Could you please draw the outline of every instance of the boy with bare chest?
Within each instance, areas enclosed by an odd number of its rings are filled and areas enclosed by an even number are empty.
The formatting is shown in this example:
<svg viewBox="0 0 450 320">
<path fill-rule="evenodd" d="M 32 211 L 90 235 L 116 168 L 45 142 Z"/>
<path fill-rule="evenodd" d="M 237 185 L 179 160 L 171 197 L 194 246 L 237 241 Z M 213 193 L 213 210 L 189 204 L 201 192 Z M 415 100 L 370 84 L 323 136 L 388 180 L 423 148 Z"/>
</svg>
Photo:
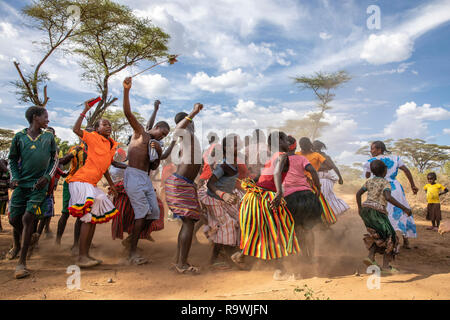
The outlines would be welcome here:
<svg viewBox="0 0 450 320">
<path fill-rule="evenodd" d="M 157 141 L 163 139 L 170 131 L 169 125 L 165 122 L 158 122 L 151 130 L 146 131 L 143 125 L 142 126 L 131 111 L 129 98 L 129 94 L 132 84 L 131 78 L 126 78 L 123 83 L 124 91 L 124 98 L 123 107 L 124 113 L 130 124 L 133 129 L 133 133 L 128 150 L 128 166 L 125 170 L 124 177 L 124 187 L 132 205 L 135 216 L 135 221 L 133 231 L 130 237 L 130 250 L 128 259 L 130 263 L 139 265 L 148 262 L 143 258 L 136 254 L 137 245 L 140 233 L 151 222 L 158 219 L 160 214 L 156 193 L 149 177 L 149 171 L 158 167 L 162 151 L 160 145 Z M 155 109 L 159 106 L 160 102 L 156 100 Z M 157 154 L 155 155 L 155 149 Z"/>
</svg>

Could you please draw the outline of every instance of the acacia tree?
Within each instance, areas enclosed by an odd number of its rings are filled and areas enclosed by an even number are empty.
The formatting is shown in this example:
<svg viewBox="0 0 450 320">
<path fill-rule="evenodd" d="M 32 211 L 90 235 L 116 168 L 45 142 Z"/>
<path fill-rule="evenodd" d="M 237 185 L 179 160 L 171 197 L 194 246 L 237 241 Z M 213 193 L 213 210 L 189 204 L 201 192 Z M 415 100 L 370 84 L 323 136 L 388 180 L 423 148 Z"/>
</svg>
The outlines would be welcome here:
<svg viewBox="0 0 450 320">
<path fill-rule="evenodd" d="M 320 129 L 328 125 L 323 120 L 325 112 L 333 108 L 328 104 L 334 99 L 335 95 L 332 91 L 352 79 L 346 71 L 337 71 L 339 72 L 331 73 L 318 72 L 313 76 L 301 76 L 294 78 L 295 83 L 299 85 L 301 90 L 308 89 L 313 91 L 318 100 L 317 107 L 320 111 L 311 113 L 305 119 L 290 121 L 291 122 L 286 124 L 293 127 L 303 127 L 307 130 L 309 130 L 302 135 L 308 136 L 314 141 L 319 135 Z"/>
<path fill-rule="evenodd" d="M 29 18 L 32 28 L 38 30 L 42 33 L 43 37 L 41 41 L 35 43 L 39 45 L 42 56 L 38 62 L 32 66 L 33 71 L 25 72 L 22 70 L 18 61 L 13 62 L 20 79 L 12 82 L 19 100 L 24 103 L 31 103 L 37 106 L 45 107 L 49 99 L 47 92 L 48 73 L 42 70 L 43 65 L 57 50 L 62 49 L 64 44 L 69 40 L 87 30 L 88 29 L 80 30 L 77 25 L 95 17 L 91 14 L 100 0 L 38 0 L 29 5 L 25 6 L 22 10 L 22 14 Z M 75 5 L 79 10 L 79 17 L 71 10 Z M 39 94 L 43 85 L 43 97 Z M 78 22 L 71 18 L 77 16 Z"/>
<path fill-rule="evenodd" d="M 119 142 L 126 143 L 128 135 L 132 133 L 132 130 L 130 125 L 122 110 L 113 111 L 109 110 L 106 110 L 103 115 L 102 118 L 109 120 L 111 123 L 111 135 L 114 140 Z M 138 121 L 145 127 L 145 119 L 137 112 L 133 112 Z"/>
<path fill-rule="evenodd" d="M 450 159 L 450 146 L 446 146 L 435 144 L 428 144 L 423 140 L 419 139 L 403 138 L 405 139 L 400 139 L 395 142 L 394 147 L 395 151 L 400 155 L 408 159 L 414 167 L 415 167 L 422 173 L 427 170 L 439 167 L 443 167 Z"/>
<path fill-rule="evenodd" d="M 107 108 L 118 99 L 109 94 L 109 80 L 115 75 L 128 67 L 138 64 L 143 61 L 149 61 L 156 62 L 157 59 L 168 55 L 167 43 L 170 36 L 152 24 L 149 19 L 136 17 L 129 7 L 105 0 L 96 9 L 96 19 L 88 20 L 80 28 L 87 31 L 74 38 L 75 46 L 74 51 L 82 57 L 80 64 L 83 70 L 82 79 L 94 84 L 102 99 L 93 112 L 88 115 L 88 126 L 92 125 L 100 118 Z"/>
</svg>

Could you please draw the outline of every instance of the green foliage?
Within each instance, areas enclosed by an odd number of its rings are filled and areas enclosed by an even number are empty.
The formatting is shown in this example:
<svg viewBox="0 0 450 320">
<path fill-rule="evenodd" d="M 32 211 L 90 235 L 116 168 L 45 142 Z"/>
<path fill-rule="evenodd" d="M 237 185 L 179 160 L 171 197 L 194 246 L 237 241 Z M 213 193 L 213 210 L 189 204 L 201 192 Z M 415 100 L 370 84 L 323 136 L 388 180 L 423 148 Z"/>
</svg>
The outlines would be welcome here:
<svg viewBox="0 0 450 320">
<path fill-rule="evenodd" d="M 111 77 L 130 66 L 138 64 L 143 61 L 156 62 L 157 59 L 168 55 L 167 43 L 170 36 L 151 23 L 149 19 L 136 17 L 130 8 L 107 0 L 100 2 L 91 10 L 95 11 L 96 18 L 87 20 L 81 27 L 82 34 L 74 38 L 75 47 L 74 51 L 82 57 L 80 65 L 84 71 L 82 75 L 83 79 L 93 84 L 101 95 L 102 99 L 88 118 L 88 125 L 92 125 L 96 120 L 100 118 L 107 108 L 118 99 L 109 95 L 108 81 Z"/>
<path fill-rule="evenodd" d="M 109 110 L 106 110 L 102 117 L 103 118 L 107 119 L 111 122 L 112 130 L 111 136 L 114 140 L 125 144 L 127 141 L 129 136 L 133 131 L 129 123 L 122 110 L 113 111 Z M 139 122 L 145 127 L 145 119 L 137 112 L 133 112 Z"/>
<path fill-rule="evenodd" d="M 58 137 L 55 137 L 55 141 L 57 145 L 59 152 L 59 157 L 61 157 L 68 153 L 69 149 L 75 144 L 70 144 L 69 142 Z"/>
<path fill-rule="evenodd" d="M 439 145 L 435 144 L 429 144 L 424 141 L 425 140 L 406 138 L 397 140 L 394 145 L 394 149 L 398 155 L 405 157 L 408 161 L 422 173 L 427 170 L 442 167 L 450 160 L 450 146 Z"/>
<path fill-rule="evenodd" d="M 304 284 L 303 288 L 299 288 L 299 287 L 294 288 L 294 293 L 302 293 L 306 300 L 330 300 L 329 296 L 325 299 L 325 297 L 317 297 L 315 291 L 314 293 L 313 289 L 309 288 L 307 284 Z"/>
<path fill-rule="evenodd" d="M 294 78 L 294 82 L 299 85 L 300 89 L 308 89 L 313 91 L 318 100 L 317 107 L 320 111 L 311 113 L 304 119 L 298 120 L 289 120 L 283 128 L 289 132 L 291 132 L 291 128 L 298 131 L 297 135 L 306 136 L 313 140 L 319 137 L 321 129 L 329 124 L 323 120 L 325 112 L 333 108 L 328 104 L 334 99 L 335 95 L 331 91 L 336 89 L 343 84 L 351 80 L 350 75 L 345 71 L 337 71 L 339 72 L 332 73 L 316 72 L 314 76 L 301 76 Z"/>
<path fill-rule="evenodd" d="M 419 139 L 405 138 L 395 141 L 392 139 L 388 139 L 384 141 L 386 148 L 395 154 L 401 156 L 410 167 L 415 167 L 422 173 L 431 169 L 441 168 L 442 171 L 450 159 L 450 146 L 431 144 L 426 143 L 426 141 Z M 370 146 L 372 142 L 371 142 L 367 146 L 361 147 L 355 154 L 364 155 L 371 157 L 370 150 Z"/>
<path fill-rule="evenodd" d="M 14 136 L 14 131 L 12 130 L 0 128 L 0 157 L 1 159 L 5 159 L 8 155 L 11 142 Z"/>
<path fill-rule="evenodd" d="M 63 46 L 70 38 L 80 34 L 80 32 L 75 23 L 70 18 L 72 13 L 67 10 L 71 5 L 76 5 L 80 10 L 80 23 L 93 18 L 90 12 L 90 8 L 89 3 L 93 1 L 79 0 L 70 1 L 68 0 L 37 0 L 26 6 L 21 11 L 33 29 L 40 30 L 43 36 L 32 44 L 37 44 L 42 56 L 36 64 L 31 66 L 32 71 L 24 73 L 21 69 L 18 62 L 13 62 L 21 79 L 13 82 L 12 83 L 16 89 L 16 94 L 21 102 L 34 104 L 35 105 L 45 107 L 49 99 L 47 95 L 46 85 L 49 80 L 47 73 L 40 70 L 50 56 Z M 44 85 L 44 98 L 40 97 L 39 92 Z M 99 2 L 102 0 L 98 0 L 94 2 Z"/>
</svg>

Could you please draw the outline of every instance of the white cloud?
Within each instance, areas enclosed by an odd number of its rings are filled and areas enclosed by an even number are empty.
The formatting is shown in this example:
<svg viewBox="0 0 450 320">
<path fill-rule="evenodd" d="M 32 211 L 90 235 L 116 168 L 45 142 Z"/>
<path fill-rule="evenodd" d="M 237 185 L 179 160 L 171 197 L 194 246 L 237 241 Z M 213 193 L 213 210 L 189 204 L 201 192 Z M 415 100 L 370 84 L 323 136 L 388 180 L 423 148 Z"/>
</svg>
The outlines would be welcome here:
<svg viewBox="0 0 450 320">
<path fill-rule="evenodd" d="M 13 25 L 7 22 L 0 22 L 0 37 L 11 38 L 13 38 L 18 36 L 18 32 L 13 26 Z"/>
<path fill-rule="evenodd" d="M 228 72 L 216 77 L 209 77 L 206 73 L 202 72 L 198 72 L 191 80 L 191 84 L 203 90 L 213 92 L 221 92 L 237 88 L 244 88 L 249 84 L 247 83 L 251 80 L 251 76 L 245 73 L 239 68 Z"/>
<path fill-rule="evenodd" d="M 444 0 L 442 1 L 435 1 L 431 4 L 420 7 L 413 11 L 413 16 L 411 17 L 394 29 L 380 34 L 372 34 L 365 42 L 360 57 L 370 63 L 375 65 L 403 61 L 410 58 L 414 50 L 414 43 L 416 39 L 425 33 L 443 24 L 450 20 L 450 1 Z"/>
<path fill-rule="evenodd" d="M 450 129 L 449 128 L 445 128 L 444 130 L 443 128 L 443 133 L 446 134 L 450 135 Z"/>
<path fill-rule="evenodd" d="M 171 90 L 170 84 L 169 80 L 159 74 L 143 74 L 133 79 L 133 93 L 145 98 L 152 100 L 162 97 L 167 97 Z M 117 78 L 122 82 L 121 78 Z"/>
<path fill-rule="evenodd" d="M 79 141 L 79 139 L 77 135 L 73 133 L 72 129 L 58 126 L 51 126 L 55 129 L 56 135 L 56 136 L 60 138 L 61 140 L 70 142 L 71 143 L 75 143 Z"/>
<path fill-rule="evenodd" d="M 375 76 L 389 74 L 394 74 L 396 73 L 401 74 L 405 72 L 410 66 L 414 64 L 414 62 L 409 62 L 411 63 L 401 63 L 397 68 L 393 68 L 393 69 L 377 71 L 364 74 L 363 76 L 365 77 L 370 76 Z M 413 73 L 415 72 L 413 71 L 412 71 Z M 414 73 L 417 74 L 417 73 L 418 72 Z"/>
<path fill-rule="evenodd" d="M 320 38 L 324 40 L 328 40 L 328 39 L 332 38 L 332 35 L 329 34 L 325 32 L 321 32 L 319 35 Z"/>
<path fill-rule="evenodd" d="M 400 62 L 409 59 L 412 54 L 414 42 L 407 34 L 396 33 L 398 34 L 385 34 L 377 35 L 373 34 L 369 36 L 369 38 L 365 43 L 362 51 L 360 57 L 372 64 L 378 65 L 393 62 Z"/>
<path fill-rule="evenodd" d="M 365 91 L 367 90 L 362 87 L 359 87 L 359 86 L 354 90 L 358 93 L 360 93 Z"/>
<path fill-rule="evenodd" d="M 398 107 L 396 111 L 396 119 L 385 127 L 383 131 L 383 136 L 395 139 L 406 138 L 422 138 L 428 135 L 428 121 L 440 121 L 450 119 L 450 111 L 447 110 L 440 107 L 433 108 L 430 104 L 424 104 L 423 106 L 419 106 L 414 102 L 408 102 Z"/>
</svg>

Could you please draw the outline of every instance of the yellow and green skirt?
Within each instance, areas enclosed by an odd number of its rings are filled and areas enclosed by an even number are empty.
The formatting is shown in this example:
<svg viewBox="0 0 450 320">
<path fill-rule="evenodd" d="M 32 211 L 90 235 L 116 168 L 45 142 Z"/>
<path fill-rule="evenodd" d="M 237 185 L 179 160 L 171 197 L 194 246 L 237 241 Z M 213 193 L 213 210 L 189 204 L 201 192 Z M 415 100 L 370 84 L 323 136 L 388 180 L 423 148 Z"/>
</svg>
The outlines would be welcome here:
<svg viewBox="0 0 450 320">
<path fill-rule="evenodd" d="M 240 247 L 242 254 L 266 260 L 278 259 L 292 254 L 296 254 L 300 252 L 299 244 L 295 233 L 293 217 L 287 208 L 285 200 L 283 198 L 278 209 L 273 211 L 270 207 L 270 203 L 275 198 L 275 192 L 265 190 L 257 186 L 252 179 L 247 179 L 242 182 L 242 186 L 246 192 L 242 200 L 239 210 L 239 219 L 241 232 Z"/>
</svg>

